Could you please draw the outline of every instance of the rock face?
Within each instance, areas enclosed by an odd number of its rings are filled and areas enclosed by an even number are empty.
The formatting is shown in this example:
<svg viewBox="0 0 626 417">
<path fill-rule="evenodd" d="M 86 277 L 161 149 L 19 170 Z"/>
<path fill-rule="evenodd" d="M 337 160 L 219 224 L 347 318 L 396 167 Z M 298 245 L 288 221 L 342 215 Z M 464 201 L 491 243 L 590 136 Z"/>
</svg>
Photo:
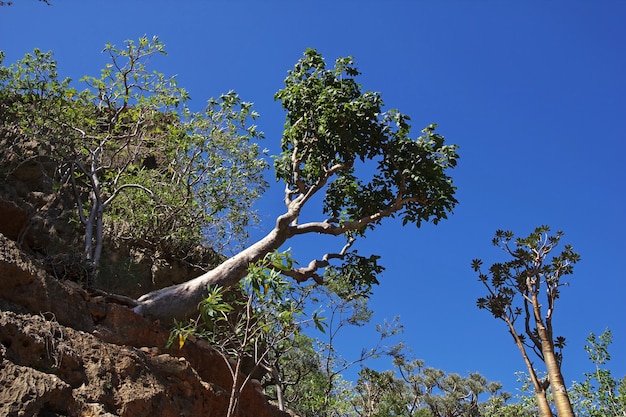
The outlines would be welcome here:
<svg viewBox="0 0 626 417">
<path fill-rule="evenodd" d="M 168 331 L 138 316 L 116 299 L 89 293 L 73 282 L 60 281 L 46 273 L 31 257 L 19 249 L 15 242 L 0 234 L 0 416 L 208 416 L 223 417 L 226 413 L 232 378 L 224 361 L 211 347 L 201 341 L 188 340 L 183 349 L 165 349 Z M 239 417 L 255 416 L 260 417 L 288 416 L 268 403 L 264 395 L 249 384 L 241 393 Z"/>
<path fill-rule="evenodd" d="M 65 186 L 55 190 L 50 177 L 52 169 L 47 162 L 35 159 L 9 167 L 2 154 L 6 145 L 3 141 L 0 124 L 0 234 L 17 243 L 20 249 L 36 258 L 48 273 L 59 279 L 70 279 L 74 281 L 87 281 L 84 260 L 81 254 L 84 249 L 84 234 L 76 220 L 75 203 Z M 111 237 L 124 227 L 107 223 L 102 260 L 97 278 L 90 277 L 89 285 L 106 291 L 137 298 L 146 293 L 167 286 L 180 283 L 200 275 L 206 271 L 201 265 L 209 268 L 221 262 L 221 256 L 207 248 L 195 248 L 192 254 L 186 253 L 187 260 L 180 259 L 177 254 L 163 253 L 153 247 L 126 239 L 115 239 Z"/>
<path fill-rule="evenodd" d="M 0 229 L 0 416 L 125 416 L 132 417 L 209 416 L 221 417 L 226 414 L 232 381 L 229 369 L 221 356 L 205 343 L 188 338 L 184 348 L 166 349 L 168 330 L 137 315 L 128 307 L 131 298 L 107 295 L 111 292 L 135 297 L 161 287 L 188 280 L 202 272 L 197 265 L 209 267 L 219 261 L 219 255 L 201 248 L 184 262 L 173 254 L 163 254 L 153 248 L 120 241 L 107 243 L 96 282 L 87 283 L 99 290 L 83 289 L 88 279 L 80 253 L 84 245 L 80 227 L 76 222 L 75 204 L 62 186 L 53 187 L 54 163 L 42 152 L 37 151 L 38 143 L 22 137 L 14 122 L 3 120 L 7 113 L 0 110 Z M 250 384 L 240 395 L 239 416 L 273 417 L 286 415 L 268 403 L 263 393 Z"/>
</svg>

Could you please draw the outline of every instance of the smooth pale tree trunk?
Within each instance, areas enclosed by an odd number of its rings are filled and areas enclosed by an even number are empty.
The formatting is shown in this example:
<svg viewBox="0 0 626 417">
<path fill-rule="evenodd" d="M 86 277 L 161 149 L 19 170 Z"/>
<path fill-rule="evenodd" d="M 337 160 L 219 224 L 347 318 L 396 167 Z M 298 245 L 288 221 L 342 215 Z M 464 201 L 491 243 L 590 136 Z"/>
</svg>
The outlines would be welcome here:
<svg viewBox="0 0 626 417">
<path fill-rule="evenodd" d="M 573 409 L 568 395 L 561 370 L 555 354 L 550 321 L 549 317 L 545 325 L 540 319 L 539 306 L 536 302 L 534 308 L 535 310 L 536 324 L 541 343 L 543 359 L 547 370 L 555 406 L 559 417 L 574 417 Z"/>
<path fill-rule="evenodd" d="M 574 417 L 572 406 L 566 389 L 565 383 L 553 350 L 543 353 L 545 361 L 551 388 L 553 393 L 554 403 L 559 417 Z"/>
<path fill-rule="evenodd" d="M 552 314 L 552 309 L 550 304 L 544 321 L 542 317 L 541 306 L 538 296 L 538 289 L 531 285 L 528 280 L 527 285 L 530 295 L 529 300 L 532 306 L 532 313 L 534 318 L 542 354 L 542 360 L 546 366 L 548 375 L 549 385 L 552 391 L 554 403 L 558 417 L 574 417 L 573 410 L 568 396 L 563 377 L 554 349 L 553 335 L 551 322 Z"/>
<path fill-rule="evenodd" d="M 401 209 L 407 201 L 413 201 L 413 199 L 399 200 L 388 209 L 354 222 L 348 223 L 339 227 L 327 221 L 309 223 L 300 225 L 295 224 L 303 206 L 317 191 L 323 187 L 334 171 L 330 169 L 325 177 L 305 192 L 287 203 L 287 212 L 278 217 L 274 229 L 263 238 L 227 260 L 212 270 L 190 281 L 151 292 L 140 297 L 137 301 L 134 311 L 142 316 L 160 321 L 163 325 L 170 324 L 174 319 L 183 320 L 197 316 L 197 304 L 207 295 L 207 286 L 229 287 L 236 283 L 246 276 L 250 264 L 262 259 L 265 255 L 278 249 L 290 238 L 297 234 L 311 233 L 315 232 L 338 235 L 348 230 L 356 230 L 389 215 Z M 307 273 L 328 262 L 313 262 L 313 267 L 305 268 Z M 311 275 L 293 276 L 298 281 L 304 280 Z"/>
<path fill-rule="evenodd" d="M 290 228 L 290 224 L 298 215 L 299 209 L 289 211 L 278 218 L 275 228 L 265 237 L 224 262 L 212 270 L 190 281 L 161 289 L 144 295 L 138 299 L 138 305 L 134 308 L 135 312 L 143 316 L 154 320 L 158 320 L 163 324 L 169 324 L 173 319 L 182 320 L 196 316 L 198 303 L 207 295 L 207 286 L 216 286 L 227 287 L 234 284 L 246 276 L 250 264 L 259 260 L 269 253 L 279 248 L 293 233 Z"/>
<path fill-rule="evenodd" d="M 509 327 L 511 335 L 512 335 L 521 353 L 528 370 L 529 374 L 535 393 L 540 417 L 553 417 L 553 413 L 547 400 L 546 392 L 546 388 L 543 383 L 539 380 L 532 363 L 528 356 L 523 342 L 517 334 L 513 325 L 506 317 L 505 321 Z"/>
<path fill-rule="evenodd" d="M 535 395 L 537 402 L 540 417 L 553 417 L 553 414 L 547 399 L 546 389 L 534 374 L 534 379 L 533 377 L 531 377 L 535 393 Z M 532 368 L 532 364 L 530 362 L 526 365 Z M 533 369 L 532 374 L 535 373 Z"/>
<path fill-rule="evenodd" d="M 271 369 L 271 373 L 276 383 L 275 385 L 278 404 L 279 411 L 285 411 L 285 407 L 282 386 L 282 381 L 277 367 L 272 365 Z"/>
</svg>

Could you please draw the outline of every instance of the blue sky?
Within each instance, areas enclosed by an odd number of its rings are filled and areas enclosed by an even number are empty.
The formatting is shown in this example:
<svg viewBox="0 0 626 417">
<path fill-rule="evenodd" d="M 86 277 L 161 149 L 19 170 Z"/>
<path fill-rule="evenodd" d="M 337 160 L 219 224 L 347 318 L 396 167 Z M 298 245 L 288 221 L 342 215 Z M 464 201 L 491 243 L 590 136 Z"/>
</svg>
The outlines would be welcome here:
<svg viewBox="0 0 626 417">
<path fill-rule="evenodd" d="M 234 89 L 262 115 L 257 124 L 267 134 L 263 146 L 277 154 L 285 114 L 273 99 L 289 70 L 308 46 L 318 49 L 331 64 L 336 57 L 353 55 L 363 75 L 359 78 L 365 89 L 380 91 L 387 106 L 411 115 L 415 136 L 427 124 L 436 123 L 448 142 L 458 144 L 461 158 L 452 175 L 458 188 L 459 205 L 449 220 L 417 229 L 389 221 L 357 246 L 361 254 L 378 253 L 386 268 L 371 303 L 377 322 L 398 315 L 405 327 L 404 339 L 428 365 L 463 374 L 474 370 L 503 383 L 510 392 L 516 388 L 514 372 L 523 369 L 523 362 L 503 324 L 475 307 L 475 299 L 484 292 L 469 265 L 473 258 L 482 258 L 488 264 L 505 258 L 490 243 L 496 229 L 509 229 L 522 236 L 543 223 L 565 232 L 564 240 L 583 256 L 555 311 L 555 330 L 568 338 L 563 371 L 567 381 L 580 380 L 583 372 L 592 369 L 583 348 L 587 334 L 611 328 L 614 335 L 612 369 L 618 377 L 626 375 L 626 276 L 622 262 L 626 259 L 625 184 L 626 122 L 626 3 L 622 1 L 338 1 L 185 1 L 53 1 L 51 8 L 34 0 L 15 0 L 13 7 L 0 7 L 0 50 L 6 51 L 6 63 L 12 63 L 34 48 L 54 50 L 61 76 L 96 75 L 106 60 L 100 52 L 107 41 L 121 46 L 124 40 L 156 35 L 166 44 L 169 56 L 154 61 L 155 69 L 178 78 L 179 84 L 189 90 L 195 106 L 202 107 L 208 98 Z M 263 222 L 255 237 L 268 230 L 283 208 L 280 184 L 269 190 L 259 205 Z M 375 336 L 366 328 L 343 339 L 344 352 L 357 352 Z M 320 244 L 290 242 L 304 263 Z"/>
</svg>

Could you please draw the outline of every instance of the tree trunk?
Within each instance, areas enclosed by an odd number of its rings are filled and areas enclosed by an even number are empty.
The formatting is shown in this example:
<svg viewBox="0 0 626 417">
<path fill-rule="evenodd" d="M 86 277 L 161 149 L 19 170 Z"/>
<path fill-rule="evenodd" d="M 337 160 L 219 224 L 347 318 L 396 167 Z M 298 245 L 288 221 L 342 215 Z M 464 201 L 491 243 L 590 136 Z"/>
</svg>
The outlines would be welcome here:
<svg viewBox="0 0 626 417">
<path fill-rule="evenodd" d="M 567 392 L 561 370 L 554 351 L 554 347 L 551 320 L 551 311 L 548 312 L 545 323 L 542 319 L 539 301 L 535 291 L 532 298 L 533 312 L 537 330 L 541 344 L 541 349 L 543 357 L 543 362 L 545 363 L 557 413 L 558 417 L 574 417 L 573 410 Z"/>
<path fill-rule="evenodd" d="M 278 404 L 279 411 L 285 411 L 284 399 L 282 387 L 282 381 L 280 377 L 280 374 L 276 366 L 271 366 L 271 372 L 273 377 L 275 381 L 275 385 Z"/>
<path fill-rule="evenodd" d="M 568 396 L 563 376 L 561 372 L 560 367 L 555 355 L 553 343 L 550 334 L 542 324 L 538 323 L 538 329 L 542 344 L 542 352 L 548 375 L 558 417 L 574 417 L 573 409 Z"/>
<path fill-rule="evenodd" d="M 548 402 L 546 394 L 546 388 L 538 377 L 531 361 L 527 354 L 524 343 L 516 333 L 512 322 L 505 316 L 505 321 L 509 327 L 511 335 L 512 335 L 520 351 L 528 370 L 529 374 L 535 393 L 540 417 L 553 417 L 553 414 Z"/>
<path fill-rule="evenodd" d="M 553 414 L 547 399 L 546 394 L 546 389 L 542 387 L 538 390 L 536 386 L 535 389 L 536 396 L 539 412 L 539 417 L 553 417 Z"/>
<path fill-rule="evenodd" d="M 241 389 L 243 389 L 243 385 L 239 387 L 240 374 L 241 370 L 242 357 L 241 356 L 237 358 L 236 366 L 233 373 L 233 385 L 232 385 L 226 417 L 235 417 L 237 409 L 239 404 L 239 400 Z"/>
<path fill-rule="evenodd" d="M 218 286 L 227 287 L 233 285 L 246 276 L 250 264 L 262 258 L 267 254 L 279 248 L 293 233 L 290 228 L 291 221 L 297 217 L 297 210 L 290 210 L 285 214 L 279 217 L 274 229 L 262 239 L 227 260 L 212 270 L 196 278 L 184 283 L 175 285 L 151 292 L 140 297 L 134 311 L 142 316 L 159 321 L 165 325 L 169 325 L 174 319 L 181 320 L 191 318 L 197 315 L 197 304 L 207 295 L 207 286 Z"/>
</svg>

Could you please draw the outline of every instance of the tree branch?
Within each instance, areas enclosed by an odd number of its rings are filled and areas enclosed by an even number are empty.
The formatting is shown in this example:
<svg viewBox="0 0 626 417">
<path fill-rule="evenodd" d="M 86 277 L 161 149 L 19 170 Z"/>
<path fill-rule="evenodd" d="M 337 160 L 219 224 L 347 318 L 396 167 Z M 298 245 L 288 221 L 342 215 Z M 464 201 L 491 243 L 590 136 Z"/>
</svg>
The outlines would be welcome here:
<svg viewBox="0 0 626 417">
<path fill-rule="evenodd" d="M 319 285 L 323 285 L 324 283 L 322 277 L 317 274 L 317 270 L 328 266 L 331 259 L 343 259 L 347 251 L 353 244 L 356 239 L 354 237 L 350 237 L 348 241 L 339 253 L 328 253 L 324 254 L 321 260 L 316 259 L 311 261 L 306 267 L 284 271 L 280 272 L 292 278 L 298 283 L 304 282 L 311 278 Z"/>
<path fill-rule="evenodd" d="M 311 222 L 300 225 L 294 226 L 293 233 L 295 235 L 310 233 L 315 232 L 322 234 L 332 235 L 336 236 L 347 232 L 357 230 L 391 215 L 400 210 L 408 203 L 417 201 L 423 204 L 428 204 L 428 201 L 421 201 L 418 197 L 398 198 L 393 205 L 385 209 L 355 221 L 345 222 L 339 225 L 335 224 L 338 219 L 330 219 L 320 222 Z"/>
<path fill-rule="evenodd" d="M 146 187 L 139 184 L 124 184 L 115 190 L 111 195 L 101 206 L 106 207 L 110 202 L 114 200 L 119 193 L 124 189 L 129 188 L 137 188 L 141 189 L 146 192 L 152 196 L 154 196 L 153 192 L 149 189 Z"/>
</svg>

